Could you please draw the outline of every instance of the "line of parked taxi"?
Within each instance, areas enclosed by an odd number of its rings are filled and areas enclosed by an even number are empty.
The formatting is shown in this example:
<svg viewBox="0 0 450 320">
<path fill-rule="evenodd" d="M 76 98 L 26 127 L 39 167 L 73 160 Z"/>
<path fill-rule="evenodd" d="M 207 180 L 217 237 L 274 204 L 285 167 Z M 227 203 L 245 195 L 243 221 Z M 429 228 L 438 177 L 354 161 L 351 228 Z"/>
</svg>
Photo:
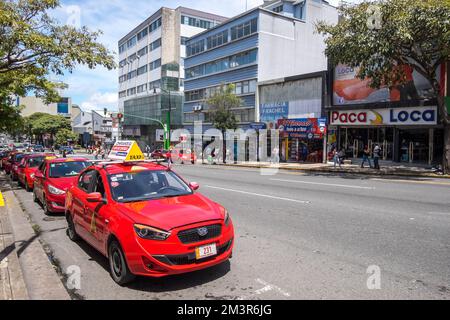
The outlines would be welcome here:
<svg viewBox="0 0 450 320">
<path fill-rule="evenodd" d="M 188 183 L 168 166 L 157 163 L 142 161 L 135 162 L 115 161 L 95 162 L 82 157 L 60 158 L 51 153 L 25 153 L 13 151 L 2 151 L 0 155 L 0 168 L 14 181 L 33 194 L 34 200 L 40 204 L 46 214 L 64 214 L 68 223 L 67 234 L 69 239 L 75 241 L 84 240 L 96 249 L 109 260 L 111 278 L 121 286 L 131 281 L 138 275 L 142 276 L 159 277 L 204 269 L 224 262 L 231 258 L 234 244 L 234 227 L 228 212 L 224 207 L 197 192 L 199 185 L 194 182 Z"/>
</svg>

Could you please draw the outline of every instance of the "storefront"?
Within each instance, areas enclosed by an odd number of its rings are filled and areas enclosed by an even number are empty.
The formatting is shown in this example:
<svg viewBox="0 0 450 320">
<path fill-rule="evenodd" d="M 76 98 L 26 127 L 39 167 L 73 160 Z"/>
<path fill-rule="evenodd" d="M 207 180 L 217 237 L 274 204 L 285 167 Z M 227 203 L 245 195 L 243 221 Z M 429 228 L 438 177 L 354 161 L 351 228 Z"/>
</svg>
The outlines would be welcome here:
<svg viewBox="0 0 450 320">
<path fill-rule="evenodd" d="M 326 118 L 306 118 L 302 119 L 278 119 L 277 126 L 280 132 L 280 141 L 281 161 L 286 162 L 298 162 L 321 163 L 324 159 L 324 149 L 326 133 Z"/>
<path fill-rule="evenodd" d="M 388 160 L 398 162 L 431 164 L 441 161 L 443 141 L 443 130 L 436 120 L 438 115 L 436 106 L 428 107 L 414 107 L 346 110 L 330 111 L 330 133 L 335 133 L 335 138 L 330 138 L 329 150 L 335 147 L 344 150 L 347 158 L 360 158 L 366 145 L 371 151 L 376 143 L 381 147 L 383 160 Z"/>
</svg>

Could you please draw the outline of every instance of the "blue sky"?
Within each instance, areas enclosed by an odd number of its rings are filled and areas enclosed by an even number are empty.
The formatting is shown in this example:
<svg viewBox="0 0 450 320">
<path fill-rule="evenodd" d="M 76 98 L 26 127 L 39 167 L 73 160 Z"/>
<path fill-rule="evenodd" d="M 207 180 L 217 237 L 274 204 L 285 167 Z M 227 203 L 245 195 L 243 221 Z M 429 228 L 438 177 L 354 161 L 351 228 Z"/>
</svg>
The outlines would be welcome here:
<svg viewBox="0 0 450 320">
<path fill-rule="evenodd" d="M 246 0 L 121 0 L 61 0 L 61 7 L 51 13 L 63 24 L 85 25 L 92 30 L 102 30 L 103 34 L 99 40 L 113 52 L 117 53 L 117 43 L 119 39 L 162 6 L 173 8 L 183 6 L 231 17 L 244 11 L 246 7 Z M 71 74 L 66 74 L 61 80 L 70 86 L 63 95 L 72 97 L 73 101 L 84 109 L 101 109 L 106 107 L 112 110 L 117 109 L 117 98 L 118 76 L 117 70 L 109 71 L 103 68 L 98 68 L 93 70 L 80 66 Z M 252 8 L 263 3 L 263 0 L 247 0 L 248 9 Z M 331 4 L 336 5 L 340 0 L 330 0 Z M 116 62 L 118 59 L 116 54 Z"/>
</svg>

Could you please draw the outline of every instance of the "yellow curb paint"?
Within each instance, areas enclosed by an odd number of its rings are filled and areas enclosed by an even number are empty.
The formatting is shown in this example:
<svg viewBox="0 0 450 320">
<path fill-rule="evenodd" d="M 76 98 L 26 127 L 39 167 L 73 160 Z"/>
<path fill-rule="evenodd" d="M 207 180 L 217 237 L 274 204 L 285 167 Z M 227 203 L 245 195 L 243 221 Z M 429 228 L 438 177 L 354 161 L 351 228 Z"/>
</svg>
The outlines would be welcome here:
<svg viewBox="0 0 450 320">
<path fill-rule="evenodd" d="M 5 206 L 5 202 L 2 194 L 0 191 L 0 207 L 1 207 Z"/>
</svg>

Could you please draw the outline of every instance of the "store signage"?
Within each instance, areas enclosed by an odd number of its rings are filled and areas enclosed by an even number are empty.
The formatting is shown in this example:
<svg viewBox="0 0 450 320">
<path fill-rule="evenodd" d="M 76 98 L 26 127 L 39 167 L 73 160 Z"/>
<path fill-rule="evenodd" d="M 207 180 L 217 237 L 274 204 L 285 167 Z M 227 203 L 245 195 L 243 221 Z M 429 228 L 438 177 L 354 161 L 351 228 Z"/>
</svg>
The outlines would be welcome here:
<svg viewBox="0 0 450 320">
<path fill-rule="evenodd" d="M 287 118 L 289 113 L 289 102 L 278 102 L 280 103 L 275 103 L 261 104 L 260 107 L 260 119 L 262 122 L 266 122 L 275 121 L 282 118 Z"/>
<path fill-rule="evenodd" d="M 278 120 L 278 128 L 280 131 L 280 136 L 287 138 L 295 138 L 318 139 L 322 139 L 324 134 L 326 134 L 326 118 L 305 118 L 303 119 L 282 119 Z"/>
<path fill-rule="evenodd" d="M 250 123 L 250 128 L 255 130 L 259 130 L 266 129 L 267 127 L 266 123 L 258 122 L 260 123 L 256 122 L 253 122 L 255 123 Z"/>
<path fill-rule="evenodd" d="M 331 114 L 330 124 L 333 125 L 390 125 L 433 125 L 437 124 L 437 107 L 418 107 L 416 108 L 393 108 L 369 110 L 358 110 L 336 111 L 332 111 Z"/>
</svg>

